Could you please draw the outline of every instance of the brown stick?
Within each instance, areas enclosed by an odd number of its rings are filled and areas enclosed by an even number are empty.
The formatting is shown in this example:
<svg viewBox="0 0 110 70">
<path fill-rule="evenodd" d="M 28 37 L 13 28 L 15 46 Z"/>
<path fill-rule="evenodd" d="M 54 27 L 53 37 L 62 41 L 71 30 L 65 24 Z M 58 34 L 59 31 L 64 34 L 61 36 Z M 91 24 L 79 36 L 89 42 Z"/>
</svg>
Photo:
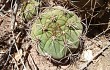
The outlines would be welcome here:
<svg viewBox="0 0 110 70">
<path fill-rule="evenodd" d="M 110 44 L 108 45 L 103 48 L 98 52 L 97 52 L 91 60 L 84 64 L 82 66 L 80 69 L 81 70 L 83 70 L 89 66 L 93 60 L 106 50 L 109 46 L 110 48 Z"/>
</svg>

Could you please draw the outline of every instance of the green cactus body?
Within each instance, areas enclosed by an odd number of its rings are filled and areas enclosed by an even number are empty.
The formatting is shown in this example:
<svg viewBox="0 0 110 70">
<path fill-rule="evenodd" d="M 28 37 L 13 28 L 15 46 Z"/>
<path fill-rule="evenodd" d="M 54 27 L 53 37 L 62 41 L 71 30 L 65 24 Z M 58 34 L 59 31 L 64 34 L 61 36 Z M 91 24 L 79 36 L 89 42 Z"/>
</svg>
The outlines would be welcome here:
<svg viewBox="0 0 110 70">
<path fill-rule="evenodd" d="M 29 0 L 29 2 L 24 2 L 23 6 L 21 12 L 22 10 L 22 14 L 23 20 L 27 21 L 32 19 L 35 14 L 36 16 L 37 10 L 37 8 L 39 4 L 37 1 L 33 0 Z"/>
<path fill-rule="evenodd" d="M 44 11 L 44 12 L 40 14 L 39 18 L 36 19 L 32 26 L 32 30 L 31 33 L 32 39 L 36 41 L 38 45 L 37 44 L 38 50 L 38 52 L 43 55 L 50 56 L 56 59 L 60 59 L 66 56 L 69 51 L 73 49 L 77 49 L 79 45 L 79 38 L 81 35 L 83 27 L 82 26 L 80 18 L 78 18 L 78 16 L 73 12 L 68 11 L 65 9 L 59 6 L 54 6 L 56 7 L 49 8 L 45 10 Z M 70 51 L 73 52 L 75 51 Z"/>
</svg>

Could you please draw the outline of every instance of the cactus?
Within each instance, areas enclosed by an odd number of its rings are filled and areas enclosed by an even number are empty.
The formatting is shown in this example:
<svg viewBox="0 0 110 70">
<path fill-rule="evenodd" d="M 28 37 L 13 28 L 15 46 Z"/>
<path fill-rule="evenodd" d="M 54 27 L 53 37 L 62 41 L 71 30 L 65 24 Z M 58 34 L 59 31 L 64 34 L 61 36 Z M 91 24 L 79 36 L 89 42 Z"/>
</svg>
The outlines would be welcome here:
<svg viewBox="0 0 110 70">
<path fill-rule="evenodd" d="M 29 2 L 23 2 L 22 11 L 21 9 L 22 13 L 22 16 L 24 21 L 27 21 L 33 18 L 34 14 L 35 16 L 37 12 L 37 8 L 39 4 L 37 1 L 33 0 L 29 0 Z"/>
<path fill-rule="evenodd" d="M 50 56 L 55 59 L 60 59 L 66 56 L 69 51 L 73 52 L 78 48 L 80 40 L 79 39 L 80 35 L 81 37 L 83 26 L 82 28 L 81 19 L 73 12 L 69 11 L 64 8 L 60 6 L 57 6 L 53 7 L 45 9 L 33 23 L 32 27 L 31 36 L 34 41 L 36 41 L 38 49 L 38 52 L 43 55 L 48 56 Z M 75 49 L 74 51 L 70 51 L 73 49 Z"/>
</svg>

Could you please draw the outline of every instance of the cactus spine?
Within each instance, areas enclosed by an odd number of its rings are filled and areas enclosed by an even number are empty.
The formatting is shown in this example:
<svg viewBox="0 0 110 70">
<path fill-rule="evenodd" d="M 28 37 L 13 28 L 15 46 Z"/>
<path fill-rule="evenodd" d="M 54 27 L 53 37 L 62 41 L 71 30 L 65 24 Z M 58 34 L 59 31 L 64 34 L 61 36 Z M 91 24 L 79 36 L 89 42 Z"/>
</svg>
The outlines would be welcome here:
<svg viewBox="0 0 110 70">
<path fill-rule="evenodd" d="M 33 21 L 32 29 L 31 33 L 32 39 L 36 41 L 38 45 L 37 44 L 38 50 L 38 52 L 43 55 L 50 56 L 56 59 L 60 59 L 66 56 L 68 52 L 75 52 L 70 50 L 74 49 L 76 50 L 78 48 L 80 40 L 79 39 L 81 35 L 83 27 L 82 28 L 81 19 L 73 12 L 69 11 L 64 8 L 60 6 L 56 6 L 54 7 L 48 8 L 44 10 L 34 22 Z"/>
</svg>

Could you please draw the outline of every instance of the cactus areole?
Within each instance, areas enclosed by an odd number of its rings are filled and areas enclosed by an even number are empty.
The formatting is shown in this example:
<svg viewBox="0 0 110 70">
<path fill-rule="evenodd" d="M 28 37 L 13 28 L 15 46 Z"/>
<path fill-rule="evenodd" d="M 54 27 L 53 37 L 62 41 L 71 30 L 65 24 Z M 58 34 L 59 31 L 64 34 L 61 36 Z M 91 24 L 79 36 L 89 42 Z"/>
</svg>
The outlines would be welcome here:
<svg viewBox="0 0 110 70">
<path fill-rule="evenodd" d="M 60 6 L 54 6 L 56 7 L 52 7 L 44 10 L 35 21 L 32 26 L 32 29 L 31 34 L 32 38 L 37 44 L 38 49 L 37 47 L 39 53 L 46 56 L 49 56 L 55 59 L 59 59 L 63 58 L 68 55 L 66 54 L 69 52 L 75 52 L 70 50 L 75 49 L 77 49 L 79 45 L 79 39 L 82 33 L 82 29 L 83 29 L 81 22 L 81 19 L 73 12 L 67 10 Z"/>
</svg>

